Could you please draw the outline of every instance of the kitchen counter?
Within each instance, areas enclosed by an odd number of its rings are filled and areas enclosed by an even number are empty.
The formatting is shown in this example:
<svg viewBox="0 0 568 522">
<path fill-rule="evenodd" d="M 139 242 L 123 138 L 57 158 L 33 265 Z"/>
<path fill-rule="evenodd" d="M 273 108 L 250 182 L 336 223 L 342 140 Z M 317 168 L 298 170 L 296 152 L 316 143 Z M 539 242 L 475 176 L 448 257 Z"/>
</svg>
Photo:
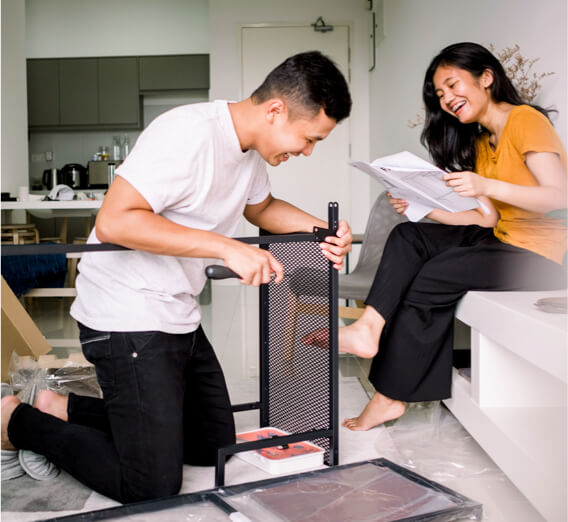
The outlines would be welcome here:
<svg viewBox="0 0 568 522">
<path fill-rule="evenodd" d="M 1 210 L 24 210 L 37 217 L 42 218 L 65 217 L 87 217 L 96 214 L 102 203 L 102 199 L 88 200 L 54 201 L 46 201 L 35 199 L 27 199 L 29 200 L 15 202 L 7 201 L 1 202 Z"/>
<path fill-rule="evenodd" d="M 87 237 L 92 227 L 92 217 L 96 215 L 103 202 L 103 199 L 85 200 L 57 201 L 45 201 L 41 199 L 37 195 L 24 201 L 3 201 L 0 206 L 3 216 L 3 224 L 4 222 L 4 211 L 7 211 L 6 222 L 8 223 L 12 222 L 12 213 L 15 211 L 24 211 L 40 219 L 63 218 L 59 235 L 61 243 L 67 243 L 67 236 L 68 218 L 85 218 L 85 235 Z"/>
</svg>

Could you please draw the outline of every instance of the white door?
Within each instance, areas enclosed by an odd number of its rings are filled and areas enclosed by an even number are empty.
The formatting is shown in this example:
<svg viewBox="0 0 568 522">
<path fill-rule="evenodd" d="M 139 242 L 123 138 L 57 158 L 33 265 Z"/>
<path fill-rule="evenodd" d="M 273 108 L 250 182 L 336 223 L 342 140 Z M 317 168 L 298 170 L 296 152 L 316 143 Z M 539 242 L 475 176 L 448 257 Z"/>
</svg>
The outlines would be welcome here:
<svg viewBox="0 0 568 522">
<path fill-rule="evenodd" d="M 317 144 L 311 156 L 292 157 L 285 163 L 276 167 L 267 166 L 274 196 L 287 201 L 327 221 L 328 201 L 339 201 L 340 218 L 350 221 L 350 183 L 348 163 L 349 159 L 350 125 L 347 119 L 337 126 L 324 141 Z M 259 86 L 270 71 L 291 55 L 305 51 L 318 50 L 331 58 L 349 81 L 349 26 L 335 26 L 333 31 L 325 33 L 315 32 L 307 22 L 305 26 L 254 26 L 242 28 L 242 98 L 246 98 Z M 212 332 L 226 332 L 226 337 L 221 339 L 213 335 L 213 346 L 232 346 L 231 350 L 219 351 L 222 367 L 229 369 L 232 379 L 244 376 L 253 377 L 258 376 L 259 331 L 258 320 L 258 288 L 239 286 L 239 304 L 232 309 L 240 311 L 239 320 L 233 320 L 230 329 L 226 328 L 227 314 L 215 314 L 224 319 Z M 252 236 L 257 235 L 258 231 L 243 219 L 237 235 Z M 222 302 L 222 307 L 228 303 L 225 296 L 214 296 L 212 302 Z M 214 292 L 224 290 L 217 283 L 213 288 Z M 238 338 L 241 343 L 240 347 L 233 346 Z"/>
<path fill-rule="evenodd" d="M 350 221 L 350 180 L 348 163 L 349 159 L 350 127 L 349 120 L 345 120 L 337 126 L 325 140 L 317 144 L 311 156 L 292 157 L 285 163 L 276 167 L 267 166 L 274 196 L 287 201 L 327 221 L 327 206 L 329 201 L 338 201 L 340 218 Z M 259 86 L 270 71 L 288 57 L 303 51 L 318 50 L 333 59 L 349 82 L 349 26 L 334 26 L 334 30 L 324 33 L 316 31 L 307 23 L 305 26 L 276 26 L 242 27 L 242 97 L 246 98 Z"/>
</svg>

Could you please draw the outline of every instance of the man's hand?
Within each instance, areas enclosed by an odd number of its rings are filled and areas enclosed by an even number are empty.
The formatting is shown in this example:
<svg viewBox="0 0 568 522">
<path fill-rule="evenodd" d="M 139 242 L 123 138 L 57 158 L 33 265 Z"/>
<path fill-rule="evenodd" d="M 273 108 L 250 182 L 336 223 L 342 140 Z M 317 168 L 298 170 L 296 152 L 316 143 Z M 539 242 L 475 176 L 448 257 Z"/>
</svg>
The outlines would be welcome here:
<svg viewBox="0 0 568 522">
<path fill-rule="evenodd" d="M 339 271 L 343 266 L 345 257 L 352 249 L 352 232 L 348 223 L 342 220 L 338 222 L 337 236 L 329 236 L 325 238 L 325 242 L 320 243 L 320 247 L 324 256 L 333 263 L 333 267 Z"/>
<path fill-rule="evenodd" d="M 486 184 L 487 186 L 487 179 L 471 171 L 464 171 L 462 172 L 457 172 L 447 173 L 442 176 L 442 180 L 446 181 L 446 185 L 450 187 L 462 197 L 478 197 L 487 195 Z"/>
<path fill-rule="evenodd" d="M 240 275 L 240 283 L 248 285 L 257 286 L 268 283 L 273 279 L 276 284 L 283 280 L 284 276 L 284 269 L 282 265 L 271 253 L 266 250 L 251 246 L 236 240 L 231 240 L 226 250 L 226 254 L 223 259 L 225 265 Z"/>
</svg>

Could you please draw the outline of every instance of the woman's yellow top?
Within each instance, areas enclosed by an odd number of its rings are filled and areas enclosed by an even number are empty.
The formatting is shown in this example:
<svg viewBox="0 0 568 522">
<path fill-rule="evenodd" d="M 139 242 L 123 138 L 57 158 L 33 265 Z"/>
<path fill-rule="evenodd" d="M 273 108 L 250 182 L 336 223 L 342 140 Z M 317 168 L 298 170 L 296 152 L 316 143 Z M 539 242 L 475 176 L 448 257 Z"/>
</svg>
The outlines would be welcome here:
<svg viewBox="0 0 568 522">
<path fill-rule="evenodd" d="M 565 172 L 567 168 L 566 151 L 550 122 L 542 113 L 527 105 L 521 105 L 513 108 L 509 115 L 504 130 L 495 150 L 489 145 L 489 137 L 486 133 L 478 140 L 476 167 L 476 172 L 485 177 L 515 184 L 529 186 L 538 186 L 538 182 L 525 163 L 525 155 L 529 152 L 550 152 L 559 154 Z M 494 229 L 495 236 L 503 242 L 535 252 L 561 264 L 567 245 L 567 229 L 563 220 L 549 218 L 543 214 L 525 210 L 497 200 L 492 200 L 500 216 L 497 224 Z"/>
</svg>

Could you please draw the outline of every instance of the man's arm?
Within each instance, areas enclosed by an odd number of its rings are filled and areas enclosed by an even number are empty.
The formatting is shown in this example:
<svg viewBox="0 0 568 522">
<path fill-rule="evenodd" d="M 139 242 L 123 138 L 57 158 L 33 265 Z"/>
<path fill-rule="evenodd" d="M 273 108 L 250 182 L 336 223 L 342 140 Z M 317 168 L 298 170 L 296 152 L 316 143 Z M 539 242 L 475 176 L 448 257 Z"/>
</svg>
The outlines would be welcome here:
<svg viewBox="0 0 568 522">
<path fill-rule="evenodd" d="M 99 241 L 118 244 L 130 248 L 158 254 L 183 257 L 214 258 L 223 260 L 226 265 L 240 275 L 242 283 L 256 286 L 271 281 L 271 274 L 276 274 L 275 281 L 279 282 L 283 277 L 283 266 L 268 252 L 212 232 L 186 227 L 173 222 L 155 213 L 144 197 L 129 183 L 123 177 L 117 176 L 106 196 L 96 219 L 96 234 Z"/>
<path fill-rule="evenodd" d="M 328 223 L 305 212 L 285 201 L 277 199 L 270 194 L 265 200 L 258 204 L 245 206 L 244 214 L 246 219 L 254 225 L 277 234 L 297 232 L 312 232 L 314 225 L 323 228 L 328 228 Z M 325 242 L 319 243 L 325 257 L 334 263 L 334 268 L 341 269 L 346 255 L 351 249 L 352 235 L 349 225 L 344 221 L 340 221 L 337 230 L 337 237 L 333 236 L 327 237 Z"/>
</svg>

